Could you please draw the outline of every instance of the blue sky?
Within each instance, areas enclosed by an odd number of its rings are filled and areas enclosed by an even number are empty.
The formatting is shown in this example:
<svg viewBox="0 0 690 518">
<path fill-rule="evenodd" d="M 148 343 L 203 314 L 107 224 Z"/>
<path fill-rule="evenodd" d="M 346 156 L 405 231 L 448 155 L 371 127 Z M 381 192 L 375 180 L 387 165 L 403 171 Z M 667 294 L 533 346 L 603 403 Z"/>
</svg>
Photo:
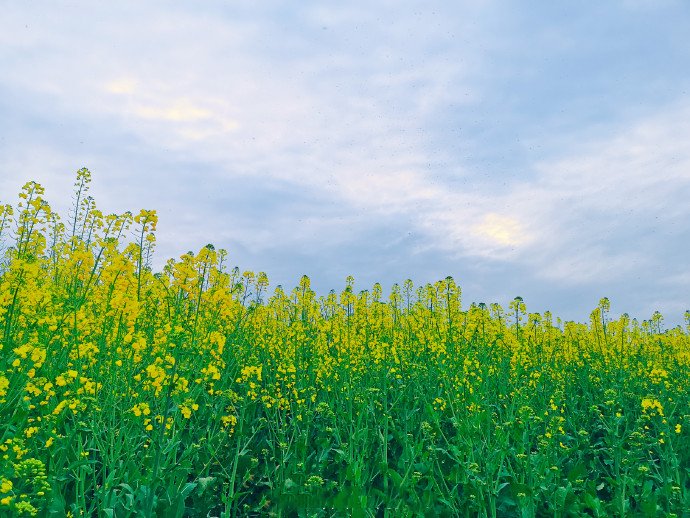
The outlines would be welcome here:
<svg viewBox="0 0 690 518">
<path fill-rule="evenodd" d="M 91 193 L 105 212 L 156 208 L 160 217 L 156 264 L 210 242 L 229 251 L 231 264 L 268 274 L 273 284 L 291 288 L 306 273 L 319 293 L 341 289 L 350 273 L 360 289 L 412 279 L 419 285 L 452 275 L 464 290 L 464 302 L 507 302 L 522 295 L 530 311 L 550 310 L 565 320 L 584 321 L 602 296 L 610 297 L 613 311 L 644 319 L 660 309 L 668 326 L 679 324 L 690 305 L 690 95 L 690 5 L 683 1 L 624 0 L 607 2 L 309 2 L 116 2 L 5 2 L 0 19 L 0 201 L 14 202 L 22 184 L 33 179 L 44 185 L 52 205 L 66 214 L 76 169 L 86 166 L 95 174 Z"/>
</svg>

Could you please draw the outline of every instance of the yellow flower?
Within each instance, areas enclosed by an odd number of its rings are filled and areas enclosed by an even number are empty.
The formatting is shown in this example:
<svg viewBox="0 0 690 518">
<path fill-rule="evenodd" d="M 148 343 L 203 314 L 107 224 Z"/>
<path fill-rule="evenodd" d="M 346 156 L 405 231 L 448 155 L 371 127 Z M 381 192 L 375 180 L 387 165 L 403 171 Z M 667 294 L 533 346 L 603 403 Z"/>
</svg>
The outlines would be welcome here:
<svg viewBox="0 0 690 518">
<path fill-rule="evenodd" d="M 444 411 L 446 408 L 446 402 L 443 398 L 437 397 L 433 402 L 433 406 L 436 411 Z"/>
<path fill-rule="evenodd" d="M 4 376 L 0 375 L 0 397 L 4 397 L 7 393 L 7 389 L 9 388 L 9 380 Z"/>
<path fill-rule="evenodd" d="M 131 410 L 135 416 L 148 415 L 151 413 L 150 408 L 148 403 L 144 402 L 135 405 Z"/>
<path fill-rule="evenodd" d="M 182 414 L 184 418 L 189 419 L 190 419 L 193 411 L 197 411 L 199 407 L 199 405 L 195 403 L 190 404 L 192 405 L 182 405 L 179 407 Z"/>
<path fill-rule="evenodd" d="M 12 481 L 7 479 L 3 478 L 1 483 L 0 484 L 0 492 L 4 493 L 8 493 L 13 489 L 13 485 Z"/>
<path fill-rule="evenodd" d="M 644 398 L 641 402 L 642 410 L 646 413 L 652 415 L 659 414 L 657 415 L 663 416 L 663 406 L 658 400 L 650 398 Z"/>
<path fill-rule="evenodd" d="M 233 415 L 226 415 L 221 417 L 221 420 L 223 427 L 227 429 L 229 435 L 230 434 L 231 435 L 234 431 L 234 429 L 237 423 L 237 417 Z"/>
</svg>

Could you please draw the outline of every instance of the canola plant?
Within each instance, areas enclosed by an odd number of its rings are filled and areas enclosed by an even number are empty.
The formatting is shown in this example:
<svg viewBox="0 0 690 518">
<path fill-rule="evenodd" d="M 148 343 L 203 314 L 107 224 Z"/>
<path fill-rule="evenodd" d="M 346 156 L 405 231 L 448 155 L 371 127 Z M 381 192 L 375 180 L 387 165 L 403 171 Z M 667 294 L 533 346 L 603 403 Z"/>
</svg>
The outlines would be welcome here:
<svg viewBox="0 0 690 518">
<path fill-rule="evenodd" d="M 461 289 L 451 277 L 417 288 L 408 280 L 384 295 L 380 284 L 359 292 L 349 276 L 343 291 L 317 296 L 305 275 L 290 293 L 279 287 L 269 294 L 266 274 L 228 268 L 226 253 L 210 245 L 167 262 L 160 273 L 151 270 L 157 220 L 155 211 L 102 215 L 88 193 L 91 174 L 84 168 L 77 173 L 72 211 L 63 219 L 50 209 L 41 186 L 30 181 L 20 193 L 18 205 L 0 206 L 0 509 L 2 516 L 224 516 L 681 516 L 690 506 L 690 338 L 690 313 L 686 313 L 687 326 L 664 330 L 660 313 L 644 321 L 610 317 L 608 300 L 602 299 L 586 323 L 562 322 L 548 313 L 529 313 L 519 296 L 505 309 L 497 304 L 461 304 Z"/>
</svg>

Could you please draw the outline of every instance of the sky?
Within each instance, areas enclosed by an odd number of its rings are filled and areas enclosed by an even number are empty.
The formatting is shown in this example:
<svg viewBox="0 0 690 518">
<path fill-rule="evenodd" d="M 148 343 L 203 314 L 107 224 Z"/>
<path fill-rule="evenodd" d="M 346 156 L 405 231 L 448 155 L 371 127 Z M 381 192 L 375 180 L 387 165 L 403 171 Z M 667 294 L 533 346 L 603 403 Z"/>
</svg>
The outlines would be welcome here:
<svg viewBox="0 0 690 518">
<path fill-rule="evenodd" d="M 319 1 L 0 2 L 0 203 L 16 203 L 20 187 L 31 179 L 44 185 L 50 205 L 67 217 L 76 170 L 86 166 L 93 174 L 91 194 L 105 213 L 155 209 L 159 215 L 155 269 L 167 260 L 210 243 L 229 251 L 229 262 L 244 270 L 265 271 L 272 283 L 291 290 L 305 273 L 318 293 L 344 289 L 346 276 L 354 275 L 356 291 L 380 282 L 385 290 L 409 278 L 418 285 L 452 276 L 463 290 L 463 302 L 507 303 L 521 295 L 531 313 L 549 310 L 564 320 L 586 321 L 602 296 L 610 298 L 613 317 L 624 312 L 642 321 L 660 310 L 667 328 L 682 323 L 690 298 L 690 9 L 686 0 L 614 0 L 606 2 L 427 1 L 385 0 L 338 2 Z"/>
</svg>

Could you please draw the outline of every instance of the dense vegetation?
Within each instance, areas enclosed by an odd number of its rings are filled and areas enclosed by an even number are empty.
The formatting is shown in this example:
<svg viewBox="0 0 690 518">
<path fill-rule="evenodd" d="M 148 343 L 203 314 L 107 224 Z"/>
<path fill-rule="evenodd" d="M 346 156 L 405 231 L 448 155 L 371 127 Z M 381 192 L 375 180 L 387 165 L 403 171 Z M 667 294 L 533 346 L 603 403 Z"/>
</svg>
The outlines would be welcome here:
<svg viewBox="0 0 690 518">
<path fill-rule="evenodd" d="M 348 277 L 344 291 L 317 297 L 305 276 L 289 294 L 278 287 L 269 297 L 267 276 L 225 268 L 226 254 L 210 246 L 168 262 L 159 274 L 149 269 L 157 217 L 154 212 L 103 216 L 87 193 L 91 174 L 84 169 L 77 174 L 74 209 L 63 222 L 49 207 L 38 184 L 26 184 L 17 207 L 0 207 L 0 236 L 5 244 L 0 271 L 0 514 L 12 516 L 369 516 L 679 516 L 690 507 L 690 337 L 690 325 L 663 331 L 659 313 L 647 321 L 611 318 L 604 298 L 585 324 L 554 320 L 550 314 L 530 314 L 518 297 L 505 310 L 496 304 L 461 306 L 461 291 L 451 277 L 416 289 L 409 280 L 384 297 L 380 285 L 358 292 Z"/>
</svg>

